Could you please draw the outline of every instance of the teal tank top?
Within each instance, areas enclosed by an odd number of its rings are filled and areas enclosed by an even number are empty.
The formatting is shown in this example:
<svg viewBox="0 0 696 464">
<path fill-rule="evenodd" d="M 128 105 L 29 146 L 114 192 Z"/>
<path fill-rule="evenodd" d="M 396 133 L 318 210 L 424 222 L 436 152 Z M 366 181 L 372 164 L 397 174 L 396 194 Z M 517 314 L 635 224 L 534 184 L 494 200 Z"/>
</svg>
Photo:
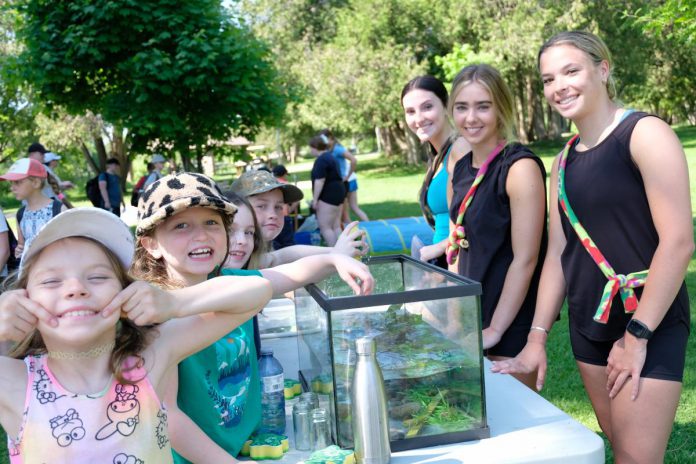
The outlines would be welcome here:
<svg viewBox="0 0 696 464">
<path fill-rule="evenodd" d="M 432 178 L 426 197 L 427 203 L 433 215 L 435 223 L 435 228 L 433 238 L 433 244 L 437 243 L 445 239 L 449 236 L 449 209 L 447 203 L 447 184 L 449 177 L 446 167 L 449 154 L 449 147 L 448 151 L 445 155 L 442 162 L 442 167 L 438 173 Z"/>
</svg>

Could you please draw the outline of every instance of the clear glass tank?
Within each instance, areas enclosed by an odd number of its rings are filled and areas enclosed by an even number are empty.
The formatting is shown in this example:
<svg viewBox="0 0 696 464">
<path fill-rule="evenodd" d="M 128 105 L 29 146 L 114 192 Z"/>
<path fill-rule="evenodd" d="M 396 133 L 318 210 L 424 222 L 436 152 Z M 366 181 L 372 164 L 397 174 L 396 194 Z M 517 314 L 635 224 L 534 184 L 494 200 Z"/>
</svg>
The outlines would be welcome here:
<svg viewBox="0 0 696 464">
<path fill-rule="evenodd" d="M 334 438 L 339 447 L 352 448 L 350 390 L 355 359 L 354 342 L 357 337 L 374 336 L 377 346 L 377 360 L 383 373 L 387 395 L 391 448 L 396 451 L 484 438 L 489 436 L 485 407 L 479 297 L 481 293 L 480 284 L 426 263 L 401 255 L 372 258 L 368 264 L 375 279 L 375 289 L 372 295 L 358 297 L 337 275 L 295 292 L 300 377 L 306 389 L 325 395 L 331 407 Z"/>
</svg>

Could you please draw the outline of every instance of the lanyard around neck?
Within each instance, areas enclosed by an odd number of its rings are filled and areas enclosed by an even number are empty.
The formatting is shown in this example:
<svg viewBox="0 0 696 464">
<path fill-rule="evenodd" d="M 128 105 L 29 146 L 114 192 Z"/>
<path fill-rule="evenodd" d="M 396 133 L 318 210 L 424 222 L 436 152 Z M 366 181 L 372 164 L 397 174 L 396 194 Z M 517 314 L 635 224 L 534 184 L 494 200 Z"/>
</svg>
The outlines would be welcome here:
<svg viewBox="0 0 696 464">
<path fill-rule="evenodd" d="M 472 184 L 461 203 L 459 209 L 454 229 L 450 235 L 446 249 L 446 255 L 447 263 L 451 265 L 456 262 L 460 247 L 468 250 L 469 244 L 463 224 L 465 212 L 472 201 L 475 193 L 478 187 L 481 183 L 491 163 L 504 148 L 507 142 L 504 139 L 493 149 L 481 166 Z M 472 154 L 472 162 L 473 160 L 473 152 Z"/>
<path fill-rule="evenodd" d="M 565 188 L 565 170 L 569 152 L 579 136 L 575 135 L 569 140 L 560 156 L 558 170 L 558 199 L 562 209 L 579 238 L 581 243 L 608 281 L 604 288 L 602 296 L 594 317 L 595 322 L 606 324 L 608 320 L 613 299 L 619 291 L 627 314 L 633 312 L 637 309 L 638 301 L 633 289 L 645 285 L 648 274 L 648 270 L 626 274 L 617 274 L 579 221 L 568 200 Z"/>
</svg>

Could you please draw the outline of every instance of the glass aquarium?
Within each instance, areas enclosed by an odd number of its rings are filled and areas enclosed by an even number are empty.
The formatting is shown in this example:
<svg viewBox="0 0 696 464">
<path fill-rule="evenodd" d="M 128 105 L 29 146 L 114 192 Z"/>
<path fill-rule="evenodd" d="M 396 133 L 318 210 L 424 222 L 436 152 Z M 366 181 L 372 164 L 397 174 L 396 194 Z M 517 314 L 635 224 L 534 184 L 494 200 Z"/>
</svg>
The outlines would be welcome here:
<svg viewBox="0 0 696 464">
<path fill-rule="evenodd" d="M 479 297 L 481 293 L 481 284 L 404 255 L 374 257 L 367 263 L 375 280 L 375 290 L 371 295 L 358 296 L 336 275 L 295 292 L 300 378 L 305 388 L 324 396 L 330 405 L 335 443 L 344 448 L 352 448 L 352 434 L 350 392 L 355 359 L 355 338 L 374 337 L 377 347 L 377 359 L 382 371 L 387 395 L 391 448 L 395 451 L 452 443 L 490 437 L 486 418 L 481 341 Z"/>
</svg>

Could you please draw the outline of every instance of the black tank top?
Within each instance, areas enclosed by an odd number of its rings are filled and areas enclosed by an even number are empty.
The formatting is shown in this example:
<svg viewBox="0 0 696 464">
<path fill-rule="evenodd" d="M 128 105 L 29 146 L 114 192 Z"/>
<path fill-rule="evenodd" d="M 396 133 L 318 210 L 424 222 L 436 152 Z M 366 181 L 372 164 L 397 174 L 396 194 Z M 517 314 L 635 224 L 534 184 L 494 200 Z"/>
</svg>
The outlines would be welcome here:
<svg viewBox="0 0 696 464">
<path fill-rule="evenodd" d="M 504 150 L 491 164 L 488 172 L 479 186 L 465 215 L 464 222 L 469 248 L 460 250 L 458 260 L 458 273 L 482 284 L 481 308 L 484 329 L 490 325 L 494 310 L 498 303 L 508 269 L 513 259 L 513 253 L 511 239 L 511 219 L 509 199 L 506 190 L 506 183 L 509 169 L 516 161 L 526 158 L 532 159 L 539 165 L 539 174 L 545 186 L 546 173 L 543 164 L 539 158 L 526 147 L 518 143 L 511 143 L 506 146 Z M 450 218 L 455 222 L 460 204 L 473 182 L 479 169 L 472 167 L 472 154 L 468 153 L 456 163 L 453 174 L 453 200 L 450 206 Z M 537 265 L 531 280 L 528 292 L 511 327 L 529 327 L 533 318 L 540 274 L 544 259 L 547 242 L 547 232 L 544 226 Z"/>
<path fill-rule="evenodd" d="M 658 243 L 658 235 L 653 222 L 641 174 L 631 157 L 630 148 L 631 135 L 636 124 L 642 118 L 648 116 L 644 113 L 631 113 L 598 145 L 584 152 L 576 152 L 573 146 L 568 154 L 565 179 L 567 197 L 580 222 L 617 273 L 624 274 L 648 269 Z M 603 289 L 607 280 L 585 249 L 561 208 L 557 205 L 567 243 L 561 257 L 561 261 L 566 283 L 570 323 L 588 338 L 599 341 L 608 341 L 620 339 L 632 314 L 626 314 L 619 294 L 613 300 L 607 325 L 593 321 L 593 317 L 600 301 Z M 689 303 L 685 285 L 683 284 L 660 326 L 665 327 L 683 321 L 689 328 Z M 636 289 L 636 294 L 640 299 L 641 289 Z"/>
</svg>

